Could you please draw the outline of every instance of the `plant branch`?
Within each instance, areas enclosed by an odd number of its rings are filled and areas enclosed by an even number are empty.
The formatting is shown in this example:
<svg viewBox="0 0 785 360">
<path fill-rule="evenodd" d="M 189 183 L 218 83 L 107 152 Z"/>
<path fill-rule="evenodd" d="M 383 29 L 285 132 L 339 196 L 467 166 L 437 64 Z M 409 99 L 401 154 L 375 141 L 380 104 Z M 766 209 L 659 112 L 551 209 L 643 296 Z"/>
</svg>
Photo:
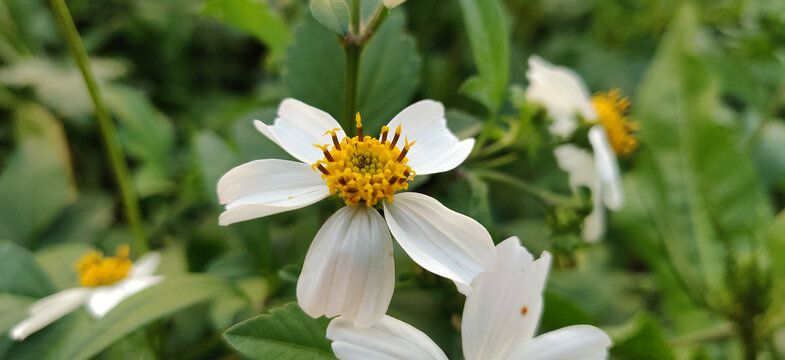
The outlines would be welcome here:
<svg viewBox="0 0 785 360">
<path fill-rule="evenodd" d="M 66 38 L 70 50 L 81 72 L 94 105 L 95 111 L 106 152 L 110 162 L 115 180 L 119 189 L 124 209 L 125 215 L 134 238 L 134 248 L 140 253 L 148 252 L 148 246 L 146 242 L 138 200 L 133 186 L 123 150 L 115 128 L 103 99 L 97 82 L 89 65 L 87 53 L 68 9 L 64 0 L 50 0 L 56 19 Z"/>
</svg>

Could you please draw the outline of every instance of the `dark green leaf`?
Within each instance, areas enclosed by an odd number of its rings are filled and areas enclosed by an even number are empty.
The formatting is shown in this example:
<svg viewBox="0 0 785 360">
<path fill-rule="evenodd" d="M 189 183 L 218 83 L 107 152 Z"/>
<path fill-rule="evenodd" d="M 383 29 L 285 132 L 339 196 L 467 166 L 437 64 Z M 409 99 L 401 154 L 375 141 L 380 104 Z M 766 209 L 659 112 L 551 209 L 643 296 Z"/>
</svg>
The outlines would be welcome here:
<svg viewBox="0 0 785 360">
<path fill-rule="evenodd" d="M 326 328 L 329 322 L 325 317 L 313 319 L 302 311 L 296 304 L 289 304 L 283 307 L 271 310 L 269 314 L 258 316 L 238 324 L 227 330 L 224 335 L 231 346 L 246 356 L 256 359 L 275 360 L 306 360 L 335 359 L 331 350 L 331 343 L 325 336 Z"/>
<path fill-rule="evenodd" d="M 614 340 L 614 345 L 611 351 L 613 358 L 618 359 L 653 360 L 665 360 L 676 359 L 668 343 L 663 334 L 660 326 L 649 315 L 643 314 L 634 318 L 613 336 Z"/>
<path fill-rule="evenodd" d="M 233 27 L 251 34 L 264 43 L 272 50 L 272 57 L 277 61 L 283 58 L 285 48 L 291 37 L 289 30 L 284 22 L 278 14 L 269 8 L 266 1 L 242 0 L 210 0 L 206 4 L 202 14 L 213 17 Z"/>
<path fill-rule="evenodd" d="M 27 249 L 8 241 L 0 241 L 0 293 L 6 293 L 36 297 L 43 297 L 51 294 L 55 291 L 51 282 L 39 265 L 34 257 Z"/>
</svg>

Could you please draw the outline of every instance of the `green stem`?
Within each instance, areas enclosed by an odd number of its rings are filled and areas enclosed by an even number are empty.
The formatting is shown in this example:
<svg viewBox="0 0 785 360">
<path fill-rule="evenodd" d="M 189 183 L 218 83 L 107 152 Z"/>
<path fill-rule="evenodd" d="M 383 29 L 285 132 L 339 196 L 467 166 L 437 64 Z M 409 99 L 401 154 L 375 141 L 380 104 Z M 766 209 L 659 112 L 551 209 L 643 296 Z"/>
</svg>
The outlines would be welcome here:
<svg viewBox="0 0 785 360">
<path fill-rule="evenodd" d="M 361 4 L 361 0 L 351 0 L 350 7 L 350 31 L 352 35 L 356 36 L 360 36 L 360 24 Z"/>
<path fill-rule="evenodd" d="M 81 72 L 93 102 L 106 153 L 108 154 L 115 179 L 119 189 L 126 216 L 133 235 L 135 249 L 140 253 L 148 252 L 148 248 L 142 223 L 142 219 L 135 191 L 132 184 L 130 174 L 125 160 L 125 156 L 110 116 L 100 92 L 99 87 L 90 67 L 86 51 L 64 0 L 50 0 L 57 21 L 66 38 L 70 50 Z"/>
<path fill-rule="evenodd" d="M 576 206 L 581 205 L 571 198 L 540 189 L 530 184 L 515 177 L 507 175 L 503 173 L 491 170 L 484 170 L 476 169 L 471 171 L 476 175 L 491 180 L 507 184 L 519 189 L 541 201 L 547 205 L 561 205 Z"/>
<path fill-rule="evenodd" d="M 346 59 L 346 81 L 345 98 L 344 119 L 342 126 L 348 136 L 354 135 L 355 130 L 355 113 L 358 111 L 357 100 L 360 58 L 362 50 L 362 45 L 351 43 L 346 43 L 344 48 Z"/>
</svg>

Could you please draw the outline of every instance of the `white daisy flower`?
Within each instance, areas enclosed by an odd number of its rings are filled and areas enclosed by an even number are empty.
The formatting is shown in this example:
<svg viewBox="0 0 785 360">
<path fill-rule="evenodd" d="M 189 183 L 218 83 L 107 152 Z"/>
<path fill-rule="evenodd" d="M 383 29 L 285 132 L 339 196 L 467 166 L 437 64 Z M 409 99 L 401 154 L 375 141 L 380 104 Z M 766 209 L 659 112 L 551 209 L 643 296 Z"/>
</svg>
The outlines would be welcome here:
<svg viewBox="0 0 785 360">
<path fill-rule="evenodd" d="M 257 160 L 233 168 L 218 181 L 219 201 L 227 206 L 219 219 L 221 226 L 304 207 L 335 193 L 347 204 L 330 217 L 318 232 L 308 251 L 297 287 L 298 304 L 312 317 L 342 315 L 358 326 L 367 327 L 381 319 L 388 307 L 394 288 L 393 248 L 390 232 L 409 256 L 423 268 L 454 281 L 460 290 L 467 290 L 473 278 L 493 264 L 495 257 L 492 240 L 486 229 L 475 220 L 450 210 L 431 197 L 417 193 L 395 193 L 408 188 L 408 182 L 416 175 L 439 173 L 455 168 L 470 154 L 474 139 L 459 140 L 446 126 L 443 106 L 439 102 L 424 100 L 407 107 L 382 128 L 380 139 L 364 135 L 359 113 L 356 124 L 359 136 L 347 137 L 335 119 L 325 112 L 293 99 L 286 99 L 280 105 L 277 118 L 272 126 L 256 121 L 257 129 L 301 162 L 271 159 Z M 372 207 L 382 202 L 384 218 Z"/>
<path fill-rule="evenodd" d="M 593 125 L 588 133 L 589 142 L 593 148 L 593 153 L 572 144 L 559 145 L 553 150 L 559 166 L 569 174 L 571 187 L 575 190 L 582 185 L 591 189 L 594 207 L 591 214 L 586 218 L 582 236 L 588 241 L 597 241 L 604 235 L 605 223 L 603 205 L 612 210 L 617 210 L 623 205 L 623 195 L 616 155 L 625 155 L 637 148 L 638 142 L 632 132 L 637 130 L 637 123 L 630 122 L 626 114 L 630 102 L 621 96 L 620 90 L 613 90 L 590 97 L 586 87 L 581 78 L 573 70 L 563 67 L 555 66 L 536 56 L 530 56 L 529 67 L 526 74 L 530 83 L 526 90 L 527 99 L 542 104 L 553 121 L 548 129 L 553 135 L 566 139 L 570 137 L 579 126 L 579 119 Z"/>
<path fill-rule="evenodd" d="M 544 360 L 583 360 L 606 359 L 611 339 L 600 329 L 587 325 L 571 326 L 534 337 L 543 307 L 543 291 L 550 265 L 551 257 L 546 251 L 536 262 L 530 253 L 520 245 L 517 237 L 511 237 L 496 246 L 497 262 L 495 269 L 480 274 L 472 284 L 472 290 L 467 296 L 461 325 L 463 354 L 466 360 L 505 360 L 509 359 Z M 429 359 L 440 360 L 448 358 L 429 337 L 414 327 L 392 317 L 385 316 L 379 323 L 369 328 L 357 328 L 341 317 L 332 320 L 327 330 L 327 337 L 333 341 L 332 347 L 336 356 L 343 360 L 378 359 Z"/>
<path fill-rule="evenodd" d="M 52 323 L 74 310 L 81 305 L 85 305 L 88 312 L 95 318 L 101 318 L 125 299 L 161 281 L 164 277 L 153 275 L 160 260 L 160 254 L 153 252 L 147 253 L 133 264 L 128 257 L 129 251 L 128 246 L 120 246 L 115 257 L 105 257 L 100 253 L 93 251 L 86 255 L 76 263 L 81 287 L 67 289 L 41 299 L 32 304 L 29 310 L 30 316 L 12 328 L 10 332 L 11 339 L 22 340 L 46 326 Z"/>
</svg>

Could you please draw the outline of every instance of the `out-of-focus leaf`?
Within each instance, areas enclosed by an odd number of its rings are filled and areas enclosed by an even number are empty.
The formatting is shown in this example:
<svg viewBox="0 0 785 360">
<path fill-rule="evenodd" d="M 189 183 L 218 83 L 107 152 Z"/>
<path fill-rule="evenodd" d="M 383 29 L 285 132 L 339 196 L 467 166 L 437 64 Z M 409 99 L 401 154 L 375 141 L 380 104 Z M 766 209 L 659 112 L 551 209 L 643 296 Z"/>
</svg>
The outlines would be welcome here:
<svg viewBox="0 0 785 360">
<path fill-rule="evenodd" d="M 76 189 L 73 183 L 73 176 L 64 133 L 62 127 L 46 109 L 36 104 L 24 104 L 17 107 L 15 115 L 16 131 L 20 146 L 10 158 L 0 178 L 0 236 L 24 244 L 33 245 L 35 237 L 50 225 L 63 210 L 76 199 Z"/>
<path fill-rule="evenodd" d="M 92 357 L 136 329 L 145 325 L 156 319 L 166 316 L 191 305 L 212 299 L 229 289 L 221 280 L 212 276 L 200 275 L 169 276 L 160 283 L 137 294 L 125 300 L 116 307 L 105 316 L 94 323 L 79 341 L 72 342 L 67 348 L 63 348 L 61 354 L 65 359 L 87 359 Z"/>
<path fill-rule="evenodd" d="M 63 289 L 74 287 L 78 285 L 78 281 L 75 264 L 79 259 L 90 251 L 95 250 L 92 246 L 82 243 L 62 243 L 42 249 L 34 255 L 56 288 Z"/>
<path fill-rule="evenodd" d="M 350 20 L 349 6 L 346 0 L 310 0 L 310 10 L 314 18 L 326 28 L 340 35 L 344 35 L 348 32 Z"/>
<path fill-rule="evenodd" d="M 221 138 L 208 130 L 204 130 L 196 134 L 194 142 L 195 148 L 201 170 L 205 192 L 212 200 L 215 205 L 219 206 L 216 188 L 217 183 L 221 176 L 233 167 L 239 165 L 238 157 Z M 249 131 L 253 131 L 250 127 L 252 125 L 249 121 Z M 265 136 L 260 134 L 260 138 Z"/>
<path fill-rule="evenodd" d="M 282 59 L 287 44 L 291 37 L 289 30 L 280 15 L 268 7 L 267 1 L 251 0 L 210 0 L 206 4 L 202 14 L 215 18 L 233 27 L 251 34 L 269 47 L 272 51 L 272 57 L 276 62 Z"/>
<path fill-rule="evenodd" d="M 476 136 L 482 128 L 482 121 L 470 114 L 454 109 L 448 109 L 445 116 L 447 120 L 449 129 L 454 132 L 459 139 L 463 139 Z"/>
<path fill-rule="evenodd" d="M 254 275 L 253 258 L 246 252 L 238 249 L 238 250 L 229 251 L 215 258 L 208 266 L 205 272 L 214 275 L 229 279 L 237 279 Z"/>
<path fill-rule="evenodd" d="M 118 132 L 128 155 L 141 163 L 140 167 L 134 171 L 133 177 L 139 197 L 144 197 L 164 192 L 170 189 L 174 185 L 169 177 L 173 166 L 171 154 L 174 143 L 174 129 L 168 118 L 162 113 L 158 111 L 143 92 L 135 89 L 118 85 L 107 88 L 105 92 L 108 105 L 112 112 L 117 115 L 119 121 Z"/>
<path fill-rule="evenodd" d="M 591 324 L 594 322 L 590 315 L 588 314 L 573 301 L 567 298 L 551 292 L 546 291 L 544 295 L 544 308 L 540 328 L 541 333 L 546 331 L 558 329 L 568 326 L 583 324 Z"/>
<path fill-rule="evenodd" d="M 276 117 L 276 109 L 272 108 L 265 108 L 247 115 L 239 118 L 233 125 L 233 131 L 234 139 L 237 144 L 240 154 L 240 161 L 231 165 L 234 166 L 241 164 L 239 163 L 260 159 L 271 158 L 298 161 L 277 144 L 256 130 L 253 124 L 253 120 L 260 120 L 267 124 L 273 124 Z"/>
<path fill-rule="evenodd" d="M 229 344 L 242 354 L 254 359 L 300 359 L 304 360 L 335 359 L 332 353 L 330 340 L 325 337 L 326 328 L 330 320 L 323 317 L 314 319 L 303 312 L 297 305 L 292 303 L 280 308 L 272 309 L 269 314 L 260 315 L 240 323 L 227 330 L 224 335 Z"/>
<path fill-rule="evenodd" d="M 471 79 L 465 83 L 462 91 L 487 106 L 490 110 L 495 112 L 501 104 L 507 84 L 509 69 L 509 30 L 502 4 L 497 0 L 459 0 L 471 48 L 479 73 L 479 77 Z"/>
<path fill-rule="evenodd" d="M 661 328 L 652 317 L 646 314 L 642 314 L 633 318 L 621 329 L 617 329 L 611 333 L 614 343 L 611 353 L 614 359 L 657 360 L 667 360 L 676 359 L 671 348 L 663 334 Z"/>
<path fill-rule="evenodd" d="M 27 249 L 8 241 L 0 241 L 0 293 L 6 293 L 36 297 L 43 297 L 51 294 L 55 291 L 51 282 L 39 265 L 36 261 L 35 257 Z"/>
<path fill-rule="evenodd" d="M 93 113 L 93 105 L 81 74 L 75 66 L 63 67 L 45 58 L 32 58 L 17 62 L 10 66 L 0 69 L 0 82 L 15 87 L 32 87 L 40 100 L 59 114 L 69 119 L 77 117 L 83 117 Z M 115 60 L 90 58 L 91 68 L 95 76 L 100 83 L 105 83 L 124 74 L 127 70 L 121 62 Z"/>
<path fill-rule="evenodd" d="M 763 125 L 760 131 L 759 140 L 754 143 L 756 159 L 756 167 L 759 174 L 764 185 L 768 188 L 777 184 L 785 184 L 785 123 L 780 121 L 771 121 Z"/>
<path fill-rule="evenodd" d="M 84 337 L 88 328 L 94 321 L 88 313 L 81 307 L 33 334 L 22 342 L 12 341 L 11 345 L 6 353 L 2 353 L 2 344 L 0 344 L 0 355 L 5 359 L 36 360 L 58 360 L 65 359 L 63 350 Z"/>
<path fill-rule="evenodd" d="M 38 242 L 39 246 L 43 247 L 54 244 L 79 242 L 86 243 L 95 243 L 102 232 L 107 231 L 114 220 L 114 204 L 110 196 L 100 193 L 82 193 L 74 204 L 69 206 L 47 231 L 42 235 Z"/>
<path fill-rule="evenodd" d="M 34 299 L 29 297 L 3 293 L 0 293 L 0 334 L 6 334 L 17 324 L 26 318 L 28 315 L 27 309 L 34 301 Z"/>
<path fill-rule="evenodd" d="M 750 248 L 751 234 L 771 220 L 771 212 L 748 156 L 740 151 L 738 141 L 730 131 L 717 123 L 713 117 L 719 107 L 719 90 L 717 81 L 702 58 L 702 53 L 710 44 L 701 35 L 697 26 L 695 9 L 686 4 L 666 36 L 645 76 L 639 92 L 634 117 L 641 121 L 643 142 L 650 152 L 643 150 L 640 160 L 650 171 L 645 178 L 653 193 L 647 198 L 655 216 L 655 222 L 679 269 L 693 291 L 700 294 L 704 285 L 711 290 L 721 287 L 725 254 L 721 240 L 731 242 L 733 247 Z"/>
<path fill-rule="evenodd" d="M 369 134 L 379 131 L 382 125 L 387 123 L 395 114 L 407 105 L 417 86 L 420 61 L 413 39 L 404 33 L 405 18 L 402 12 L 391 12 L 384 24 L 361 55 L 358 100 L 359 110 L 363 117 L 363 122 Z M 283 75 L 283 81 L 294 97 L 329 113 L 339 121 L 344 117 L 343 111 L 345 80 L 345 57 L 341 47 L 332 35 L 324 32 L 311 16 L 306 16 L 295 30 L 294 41 L 287 51 L 286 65 Z M 311 59 L 320 59 L 316 63 Z"/>
<path fill-rule="evenodd" d="M 489 198 L 489 186 L 484 180 L 468 171 L 466 178 L 469 184 L 471 190 L 471 194 L 469 202 L 469 211 L 468 215 L 487 227 L 492 227 L 492 219 Z"/>
</svg>

